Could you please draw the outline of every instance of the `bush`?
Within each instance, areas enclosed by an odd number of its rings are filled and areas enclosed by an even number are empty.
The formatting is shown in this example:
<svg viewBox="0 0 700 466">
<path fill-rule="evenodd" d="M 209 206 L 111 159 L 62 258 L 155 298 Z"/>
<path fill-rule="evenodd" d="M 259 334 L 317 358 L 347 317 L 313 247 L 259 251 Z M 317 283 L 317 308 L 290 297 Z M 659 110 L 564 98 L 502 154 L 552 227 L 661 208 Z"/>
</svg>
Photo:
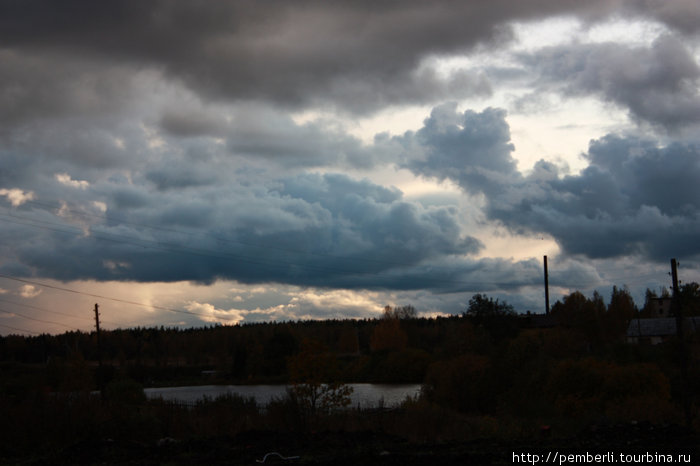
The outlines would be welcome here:
<svg viewBox="0 0 700 466">
<path fill-rule="evenodd" d="M 492 407 L 497 392 L 492 385 L 491 363 L 488 357 L 472 354 L 467 354 L 447 361 L 438 361 L 430 366 L 426 377 L 425 392 L 428 399 L 441 405 L 455 409 L 464 413 L 480 413 L 487 412 Z"/>
<path fill-rule="evenodd" d="M 123 407 L 130 406 L 136 406 L 145 403 L 146 397 L 142 385 L 132 379 L 122 377 L 110 381 L 105 388 L 105 398 L 110 404 Z"/>
<path fill-rule="evenodd" d="M 640 364 L 620 365 L 590 358 L 579 360 L 566 360 L 561 362 L 552 370 L 547 390 L 560 413 L 570 417 L 592 419 L 606 417 L 618 420 L 647 420 L 657 422 L 666 421 L 675 413 L 671 403 L 670 384 L 668 379 L 657 366 L 650 364 Z"/>
</svg>

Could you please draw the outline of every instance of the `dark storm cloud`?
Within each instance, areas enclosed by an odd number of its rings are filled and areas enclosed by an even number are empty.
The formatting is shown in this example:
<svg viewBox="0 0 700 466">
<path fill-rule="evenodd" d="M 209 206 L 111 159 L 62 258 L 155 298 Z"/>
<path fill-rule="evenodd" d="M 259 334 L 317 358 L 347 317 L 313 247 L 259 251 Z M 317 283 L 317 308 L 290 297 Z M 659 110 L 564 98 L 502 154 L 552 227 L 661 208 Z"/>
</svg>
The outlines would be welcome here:
<svg viewBox="0 0 700 466">
<path fill-rule="evenodd" d="M 218 181 L 220 177 L 208 170 L 204 169 L 197 165 L 188 167 L 183 164 L 174 164 L 167 167 L 162 167 L 158 169 L 149 171 L 145 174 L 146 178 L 157 186 L 158 189 L 163 191 L 167 190 L 210 185 Z"/>
<path fill-rule="evenodd" d="M 565 96 L 598 95 L 604 99 L 628 109 L 634 118 L 669 128 L 676 128 L 700 122 L 700 68 L 691 50 L 676 38 L 667 36 L 656 40 L 650 47 L 633 47 L 613 43 L 568 45 L 545 49 L 526 59 L 530 67 L 541 70 L 538 83 L 549 91 L 556 90 Z"/>
<path fill-rule="evenodd" d="M 477 45 L 511 38 L 505 23 L 514 20 L 528 20 L 560 14 L 579 14 L 591 19 L 610 12 L 608 1 L 566 2 L 555 0 L 532 2 L 493 1 L 488 3 L 452 1 L 434 2 L 414 1 L 397 3 L 329 2 L 261 2 L 121 1 L 98 4 L 87 0 L 74 0 L 57 3 L 44 0 L 12 1 L 0 2 L 0 39 L 4 53 L 55 60 L 64 68 L 70 68 L 78 58 L 104 66 L 106 62 L 118 63 L 138 69 L 149 67 L 187 84 L 194 91 L 207 98 L 242 100 L 264 100 L 292 106 L 329 103 L 344 111 L 362 112 L 374 110 L 385 104 L 426 103 L 439 99 L 489 94 L 490 88 L 484 77 L 463 72 L 445 78 L 420 69 L 419 64 L 427 56 L 462 52 Z M 40 62 L 33 70 L 34 76 L 55 75 L 49 62 Z M 171 121 L 175 127 L 187 131 L 188 125 Z"/>
<path fill-rule="evenodd" d="M 116 171 L 123 173 L 130 170 L 140 168 L 145 159 L 154 155 L 154 151 L 148 147 L 149 143 L 148 137 L 138 123 L 117 117 L 104 116 L 99 118 L 81 117 L 57 119 L 46 121 L 37 120 L 14 128 L 3 137 L 0 129 L 0 156 L 2 160 L 0 167 L 0 187 L 11 188 L 21 187 L 30 190 L 44 191 L 50 189 L 56 174 L 69 173 L 76 179 L 91 181 L 110 176 Z"/>
<path fill-rule="evenodd" d="M 463 71 L 456 72 L 447 77 L 442 77 L 432 70 L 426 69 L 421 71 L 393 77 L 374 77 L 370 78 L 359 76 L 352 79 L 346 78 L 335 79 L 330 85 L 325 97 L 322 93 L 315 98 L 313 103 L 324 104 L 323 100 L 330 99 L 341 104 L 340 111 L 355 113 L 362 113 L 387 107 L 392 105 L 423 104 L 448 99 L 474 97 L 484 97 L 492 95 L 492 87 L 485 75 L 478 73 Z"/>
<path fill-rule="evenodd" d="M 216 152 L 222 153 L 224 148 L 231 155 L 267 161 L 287 169 L 325 166 L 371 168 L 379 162 L 379 155 L 356 138 L 348 134 L 339 126 L 318 120 L 302 123 L 296 123 L 291 116 L 272 107 L 252 104 L 238 106 L 234 111 L 222 112 L 197 106 L 184 105 L 179 107 L 172 105 L 162 113 L 158 121 L 159 126 L 164 132 L 163 137 L 170 136 L 169 145 L 189 154 L 189 159 L 216 158 Z"/>
<path fill-rule="evenodd" d="M 660 0 L 639 2 L 634 0 L 629 0 L 626 4 L 629 9 L 656 19 L 662 22 L 672 28 L 686 34 L 697 34 L 700 30 L 700 11 L 697 7 L 697 2 L 693 0 L 680 0 L 668 1 Z"/>
<path fill-rule="evenodd" d="M 616 14 L 660 20 L 681 33 L 698 32 L 698 12 L 692 1 L 646 2 L 603 0 L 580 2 L 545 0 L 535 2 L 489 1 L 409 1 L 397 3 L 251 1 L 210 2 L 125 0 L 106 3 L 87 0 L 68 0 L 58 3 L 48 0 L 2 1 L 0 5 L 0 114 L 6 121 L 70 113 L 89 113 L 120 105 L 131 99 L 127 83 L 144 71 L 162 74 L 161 78 L 176 83 L 185 83 L 192 91 L 209 100 L 265 101 L 297 108 L 312 105 L 329 105 L 343 112 L 365 113 L 396 104 L 428 104 L 436 101 L 491 94 L 491 85 L 485 75 L 463 70 L 444 77 L 420 66 L 425 57 L 462 53 L 482 44 L 494 45 L 511 39 L 508 22 L 535 20 L 560 15 L 574 15 L 586 21 L 596 21 Z M 187 135 L 209 133 L 212 123 L 173 112 L 163 116 L 163 125 L 175 133 Z M 661 58 L 669 51 L 677 59 L 685 59 L 677 50 L 661 50 Z M 634 57 L 621 56 L 620 67 Z"/>
<path fill-rule="evenodd" d="M 416 173 L 442 179 L 450 179 L 471 194 L 485 194 L 487 216 L 502 223 L 517 233 L 546 233 L 553 236 L 565 252 L 599 258 L 639 254 L 652 259 L 663 260 L 675 255 L 692 256 L 700 254 L 697 233 L 700 228 L 700 146 L 672 144 L 662 148 L 650 140 L 610 135 L 592 142 L 586 156 L 590 165 L 577 175 L 564 175 L 551 163 L 540 161 L 527 177 L 516 170 L 511 154 L 510 135 L 503 111 L 487 110 L 479 114 L 469 111 L 458 113 L 454 106 L 441 106 L 434 111 L 421 130 L 397 138 L 406 150 L 408 167 Z"/>
<path fill-rule="evenodd" d="M 171 108 L 164 111 L 159 124 L 167 133 L 176 136 L 186 137 L 209 136 L 221 136 L 225 131 L 226 124 L 222 117 L 215 115 L 200 108 L 187 108 L 179 109 Z"/>
<path fill-rule="evenodd" d="M 287 115 L 273 109 L 256 107 L 249 107 L 232 117 L 226 136 L 228 150 L 233 154 L 263 158 L 285 167 L 344 166 L 370 168 L 376 163 L 375 156 L 356 138 L 349 135 L 341 130 L 322 123 L 312 122 L 304 124 L 298 124 Z"/>
<path fill-rule="evenodd" d="M 108 60 L 90 60 L 78 55 L 64 55 L 53 53 L 34 53 L 22 49 L 4 48 L 0 44 L 0 123 L 6 128 L 21 124 L 33 125 L 55 117 L 95 116 L 108 113 L 114 115 L 124 110 L 135 89 L 139 76 L 130 66 L 123 66 Z M 0 137 L 4 131 L 0 128 Z"/>
<path fill-rule="evenodd" d="M 6 265 L 23 263 L 34 270 L 32 275 L 54 277 L 62 280 L 79 279 L 158 281 L 194 280 L 208 282 L 222 277 L 246 283 L 275 282 L 302 285 L 379 288 L 445 287 L 445 280 L 431 275 L 430 265 L 448 257 L 475 253 L 481 246 L 477 240 L 462 236 L 455 208 L 427 207 L 404 201 L 400 192 L 340 175 L 324 175 L 300 175 L 253 188 L 238 185 L 188 188 L 175 192 L 153 191 L 148 184 L 132 185 L 116 179 L 88 189 L 90 198 L 100 197 L 108 208 L 106 213 L 92 212 L 88 216 L 74 204 L 49 210 L 44 203 L 25 204 L 13 222 L 3 223 L 4 235 L 18 234 L 25 229 L 21 243 L 3 246 Z"/>
</svg>

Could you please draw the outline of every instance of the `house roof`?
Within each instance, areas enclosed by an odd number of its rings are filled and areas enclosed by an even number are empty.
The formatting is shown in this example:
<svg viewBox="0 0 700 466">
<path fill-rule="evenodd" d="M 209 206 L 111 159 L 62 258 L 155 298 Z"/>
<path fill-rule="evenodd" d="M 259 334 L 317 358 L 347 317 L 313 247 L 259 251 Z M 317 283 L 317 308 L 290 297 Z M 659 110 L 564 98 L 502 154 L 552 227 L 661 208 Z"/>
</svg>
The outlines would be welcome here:
<svg viewBox="0 0 700 466">
<path fill-rule="evenodd" d="M 630 323 L 627 330 L 627 337 L 641 337 L 664 336 L 669 336 L 677 334 L 676 323 L 676 319 L 673 317 L 669 318 L 651 318 L 633 319 Z M 700 328 L 700 317 L 688 317 L 684 319 L 685 329 L 695 331 Z"/>
</svg>

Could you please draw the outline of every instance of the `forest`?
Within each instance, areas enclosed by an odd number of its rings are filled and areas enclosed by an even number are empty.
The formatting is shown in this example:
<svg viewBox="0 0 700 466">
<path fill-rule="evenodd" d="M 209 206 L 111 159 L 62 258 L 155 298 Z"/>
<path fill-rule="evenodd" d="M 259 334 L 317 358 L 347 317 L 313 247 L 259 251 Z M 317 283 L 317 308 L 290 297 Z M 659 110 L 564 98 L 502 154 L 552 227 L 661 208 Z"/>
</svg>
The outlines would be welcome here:
<svg viewBox="0 0 700 466">
<path fill-rule="evenodd" d="M 700 388 L 700 337 L 692 332 L 657 345 L 629 344 L 625 337 L 629 320 L 650 315 L 650 301 L 666 293 L 647 292 L 645 305 L 638 309 L 627 289 L 614 287 L 607 302 L 598 292 L 589 298 L 576 291 L 554 303 L 549 316 L 516 313 L 510 304 L 479 294 L 472 296 L 462 315 L 421 319 L 413 306 L 386 307 L 381 319 L 277 322 L 186 329 L 168 328 L 134 328 L 92 332 L 70 332 L 58 335 L 0 337 L 0 416 L 13 421 L 4 423 L 0 437 L 0 458 L 15 458 L 29 451 L 56 452 L 68 444 L 97 439 L 185 439 L 240 435 L 252 431 L 299 433 L 380 431 L 413 442 L 449 442 L 480 438 L 539 439 L 545 431 L 558 438 L 572 438 L 592 426 L 646 423 L 651 426 L 681 426 L 693 433 L 699 427 L 697 394 Z M 253 401 L 234 397 L 202 401 L 195 409 L 144 397 L 142 387 L 199 384 L 290 384 L 289 396 L 262 408 Z M 407 400 L 397 409 L 378 413 L 346 409 L 346 383 L 422 383 L 421 396 Z M 682 286 L 678 298 L 683 316 L 700 315 L 700 287 L 693 283 Z M 321 390 L 336 397 L 325 403 L 306 403 Z"/>
</svg>

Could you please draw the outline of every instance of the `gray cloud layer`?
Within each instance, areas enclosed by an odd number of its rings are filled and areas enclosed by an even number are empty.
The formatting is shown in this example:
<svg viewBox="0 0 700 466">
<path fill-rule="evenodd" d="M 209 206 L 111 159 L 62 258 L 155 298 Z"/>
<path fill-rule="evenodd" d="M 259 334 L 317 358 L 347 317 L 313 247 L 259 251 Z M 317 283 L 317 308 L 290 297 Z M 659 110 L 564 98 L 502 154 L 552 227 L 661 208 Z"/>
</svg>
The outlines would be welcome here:
<svg viewBox="0 0 700 466">
<path fill-rule="evenodd" d="M 459 112 L 454 104 L 436 106 L 421 129 L 396 137 L 383 135 L 370 145 L 326 122 L 296 123 L 289 111 L 330 109 L 344 115 L 366 115 L 382 108 L 492 95 L 502 76 L 468 68 L 443 75 L 424 65 L 426 59 L 504 45 L 513 38 L 508 24 L 567 14 L 592 22 L 619 14 L 655 19 L 669 27 L 669 34 L 647 47 L 616 44 L 575 44 L 519 55 L 518 78 L 536 76 L 540 92 L 596 97 L 627 109 L 635 119 L 671 130 L 700 122 L 699 65 L 685 39 L 699 33 L 698 9 L 694 1 L 513 1 L 303 2 L 80 1 L 0 0 L 0 190 L 17 189 L 35 192 L 36 200 L 12 208 L 6 193 L 0 196 L 1 271 L 15 275 L 78 279 L 159 281 L 235 279 L 247 283 L 277 282 L 306 286 L 444 291 L 513 288 L 540 283 L 538 263 L 474 258 L 483 246 L 465 227 L 459 211 L 453 206 L 426 206 L 406 199 L 398 190 L 336 172 L 398 165 L 426 178 L 453 181 L 471 196 L 483 198 L 485 217 L 519 233 L 552 235 L 565 252 L 595 259 L 633 255 L 652 260 L 699 255 L 699 145 L 656 142 L 652 139 L 610 134 L 592 142 L 586 156 L 590 166 L 578 175 L 568 175 L 542 160 L 529 175 L 518 171 L 504 109 Z M 570 272 L 581 283 L 594 282 L 596 275 L 585 269 Z"/>
<path fill-rule="evenodd" d="M 564 46 L 545 49 L 526 59 L 530 66 L 540 70 L 537 83 L 550 91 L 557 90 L 564 96 L 598 95 L 605 100 L 629 109 L 630 113 L 639 120 L 647 121 L 670 129 L 700 123 L 700 68 L 691 50 L 678 39 L 667 36 L 655 41 L 649 48 L 628 46 L 611 43 Z"/>
<path fill-rule="evenodd" d="M 349 112 L 369 112 L 387 104 L 423 103 L 491 92 L 489 85 L 482 76 L 464 73 L 445 78 L 418 70 L 423 57 L 461 52 L 480 44 L 509 39 L 507 21 L 528 20 L 557 15 L 577 14 L 592 20 L 618 12 L 653 17 L 684 33 L 698 32 L 697 9 L 689 2 L 644 2 L 604 0 L 581 2 L 544 1 L 532 2 L 493 1 L 489 2 L 463 1 L 381 3 L 347 2 L 258 2 L 122 1 L 97 4 L 88 0 L 69 0 L 57 4 L 50 0 L 0 1 L 0 40 L 3 59 L 15 62 L 9 69 L 18 70 L 4 79 L 16 82 L 12 91 L 2 93 L 3 109 L 29 108 L 43 113 L 57 108 L 85 110 L 116 102 L 122 87 L 110 85 L 129 79 L 123 68 L 157 70 L 187 85 L 203 97 L 219 99 L 272 101 L 294 107 L 323 102 Z M 36 79 L 43 74 L 52 76 L 49 88 L 38 85 Z M 97 91 L 97 101 L 91 101 L 90 91 Z M 80 83 L 79 89 L 72 89 L 72 83 Z"/>
<path fill-rule="evenodd" d="M 28 203 L 20 206 L 14 218 L 4 215 L 3 234 L 22 243 L 5 242 L 3 271 L 65 279 L 87 278 L 150 281 L 237 279 L 242 282 L 273 282 L 332 287 L 410 289 L 458 289 L 466 283 L 494 283 L 472 275 L 487 263 L 465 258 L 481 250 L 479 241 L 462 233 L 459 210 L 450 206 L 427 207 L 405 200 L 398 190 L 337 174 L 299 174 L 273 178 L 235 169 L 240 158 L 227 156 L 228 147 L 198 162 L 187 152 L 150 153 L 129 178 L 117 174 L 80 183 L 82 174 L 94 173 L 89 169 L 75 172 L 70 186 L 56 177 L 36 190 L 40 200 L 64 199 L 67 207 L 48 210 L 44 204 Z M 700 253 L 695 234 L 700 230 L 699 146 L 675 144 L 661 147 L 649 140 L 611 135 L 592 142 L 586 157 L 590 165 L 578 175 L 564 175 L 552 164 L 541 160 L 527 176 L 517 170 L 505 112 L 497 109 L 458 112 L 453 103 L 436 107 L 421 129 L 362 148 L 366 153 L 393 153 L 407 168 L 422 176 L 454 181 L 470 195 L 483 195 L 486 215 L 517 233 L 552 235 L 566 253 L 598 258 L 636 255 L 664 262 L 670 255 L 695 256 Z M 538 281 L 536 268 L 528 267 L 523 280 L 510 279 L 511 287 Z M 308 142 L 289 138 L 286 151 L 296 158 Z M 267 145 L 246 150 L 253 154 L 267 152 Z M 290 124 L 281 133 L 302 129 Z M 105 212 L 88 200 L 103 202 Z"/>
</svg>

